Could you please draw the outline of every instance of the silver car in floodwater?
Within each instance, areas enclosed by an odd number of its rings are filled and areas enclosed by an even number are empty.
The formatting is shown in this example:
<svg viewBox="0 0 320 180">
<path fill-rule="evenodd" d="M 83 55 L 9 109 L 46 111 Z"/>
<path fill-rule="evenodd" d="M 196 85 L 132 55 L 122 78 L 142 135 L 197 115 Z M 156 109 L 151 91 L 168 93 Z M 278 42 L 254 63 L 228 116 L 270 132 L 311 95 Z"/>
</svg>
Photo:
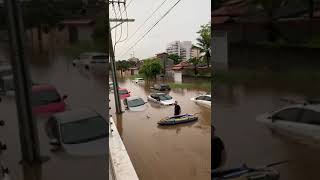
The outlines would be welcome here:
<svg viewBox="0 0 320 180">
<path fill-rule="evenodd" d="M 135 96 L 130 96 L 132 97 L 128 97 L 123 100 L 123 102 L 127 110 L 132 111 L 143 111 L 147 109 L 146 102 L 142 98 Z"/>
<path fill-rule="evenodd" d="M 257 121 L 263 124 L 271 129 L 272 131 L 282 135 L 288 136 L 304 144 L 314 145 L 320 143 L 320 104 L 297 104 L 295 105 L 290 105 L 273 112 L 263 114 L 257 117 Z"/>
<path fill-rule="evenodd" d="M 51 144 L 55 150 L 65 152 L 71 155 L 80 156 L 87 156 L 106 155 L 108 150 L 108 124 L 105 118 L 98 113 L 90 109 L 82 108 L 83 109 L 72 110 L 54 114 L 52 117 L 50 117 L 46 125 L 46 130 Z"/>
</svg>

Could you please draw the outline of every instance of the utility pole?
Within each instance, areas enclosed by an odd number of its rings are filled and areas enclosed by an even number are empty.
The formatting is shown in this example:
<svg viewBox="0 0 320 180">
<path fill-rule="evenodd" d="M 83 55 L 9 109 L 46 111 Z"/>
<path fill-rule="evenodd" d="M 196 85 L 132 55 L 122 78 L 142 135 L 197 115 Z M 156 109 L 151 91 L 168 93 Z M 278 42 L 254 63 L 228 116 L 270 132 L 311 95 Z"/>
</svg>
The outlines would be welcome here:
<svg viewBox="0 0 320 180">
<path fill-rule="evenodd" d="M 31 106 L 31 81 L 29 72 L 26 60 L 24 46 L 24 34 L 22 18 L 21 14 L 21 10 L 17 0 L 5 0 L 5 4 L 7 12 L 8 24 L 10 40 L 11 50 L 11 63 L 13 71 L 15 84 L 15 91 L 17 111 L 18 115 L 19 127 L 19 131 L 21 146 L 22 158 L 22 162 L 30 164 L 40 163 L 42 160 L 40 154 L 39 142 L 37 125 L 32 113 Z"/>
<path fill-rule="evenodd" d="M 113 82 L 114 94 L 115 100 L 116 112 L 117 114 L 121 114 L 122 113 L 121 104 L 119 93 L 119 89 L 116 71 L 116 67 L 114 51 L 112 40 L 111 30 L 115 28 L 125 22 L 132 22 L 135 20 L 133 19 L 110 19 L 109 14 L 108 12 L 107 32 L 108 30 L 108 47 L 109 61 L 111 65 L 112 76 Z M 124 6 L 126 6 L 125 1 L 120 1 L 108 0 L 108 11 L 109 9 L 110 3 L 124 4 Z M 119 22 L 118 24 L 113 27 L 110 27 L 110 22 Z"/>
</svg>

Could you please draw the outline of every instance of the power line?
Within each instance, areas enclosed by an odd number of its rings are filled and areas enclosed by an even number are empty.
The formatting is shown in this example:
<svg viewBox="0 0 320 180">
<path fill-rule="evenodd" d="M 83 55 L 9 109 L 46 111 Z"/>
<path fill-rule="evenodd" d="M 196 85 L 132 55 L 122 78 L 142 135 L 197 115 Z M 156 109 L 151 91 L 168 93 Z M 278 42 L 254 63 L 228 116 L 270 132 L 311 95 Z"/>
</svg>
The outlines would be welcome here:
<svg viewBox="0 0 320 180">
<path fill-rule="evenodd" d="M 134 43 L 134 45 L 129 48 L 126 52 L 121 55 L 122 58 L 124 55 L 125 55 L 140 42 L 153 28 L 166 16 L 171 12 L 171 10 L 182 0 L 178 0 L 163 16 L 146 32 L 143 36 Z"/>
<path fill-rule="evenodd" d="M 164 0 L 151 14 L 137 29 L 136 30 L 128 39 L 128 41 L 140 30 L 151 17 L 162 7 L 167 0 Z"/>
</svg>

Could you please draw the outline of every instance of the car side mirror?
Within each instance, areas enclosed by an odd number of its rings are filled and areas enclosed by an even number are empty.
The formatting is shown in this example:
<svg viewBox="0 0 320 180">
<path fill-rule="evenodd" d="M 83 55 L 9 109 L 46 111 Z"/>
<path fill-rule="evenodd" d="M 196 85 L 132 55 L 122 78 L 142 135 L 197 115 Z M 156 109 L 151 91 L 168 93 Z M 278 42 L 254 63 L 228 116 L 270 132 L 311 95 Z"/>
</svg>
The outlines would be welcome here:
<svg viewBox="0 0 320 180">
<path fill-rule="evenodd" d="M 54 139 L 50 140 L 50 145 L 55 146 L 60 146 L 61 145 L 59 141 L 57 139 Z"/>
<path fill-rule="evenodd" d="M 68 98 L 68 95 L 63 95 L 62 99 L 64 100 Z"/>
</svg>

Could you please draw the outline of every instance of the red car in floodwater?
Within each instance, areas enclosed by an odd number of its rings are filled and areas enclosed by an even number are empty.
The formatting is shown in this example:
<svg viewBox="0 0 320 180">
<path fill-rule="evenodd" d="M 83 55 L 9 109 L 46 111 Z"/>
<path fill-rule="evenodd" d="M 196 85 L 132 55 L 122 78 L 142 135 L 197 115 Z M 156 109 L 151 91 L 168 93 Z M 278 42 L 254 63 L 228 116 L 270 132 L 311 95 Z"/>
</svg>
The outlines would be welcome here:
<svg viewBox="0 0 320 180">
<path fill-rule="evenodd" d="M 66 104 L 64 101 L 67 97 L 66 95 L 62 96 L 60 95 L 54 86 L 50 85 L 33 85 L 32 88 L 32 98 L 31 96 L 32 109 L 33 113 L 38 114 L 53 113 L 58 112 L 62 112 L 66 110 Z"/>
<path fill-rule="evenodd" d="M 125 88 L 119 88 L 119 93 L 120 99 L 124 99 L 128 97 L 130 97 L 130 91 L 129 91 Z"/>
</svg>

